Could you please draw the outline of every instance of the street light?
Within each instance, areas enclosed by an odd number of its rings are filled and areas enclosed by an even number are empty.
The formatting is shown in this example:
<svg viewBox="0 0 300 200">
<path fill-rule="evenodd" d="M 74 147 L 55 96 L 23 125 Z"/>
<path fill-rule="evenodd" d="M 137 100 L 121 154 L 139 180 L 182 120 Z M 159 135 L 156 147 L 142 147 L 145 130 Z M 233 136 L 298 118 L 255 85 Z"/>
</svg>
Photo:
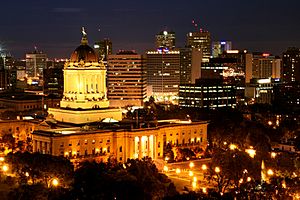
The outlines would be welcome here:
<svg viewBox="0 0 300 200">
<path fill-rule="evenodd" d="M 252 158 L 254 158 L 256 154 L 256 150 L 249 148 L 251 149 L 246 149 L 245 152 L 249 154 L 248 155 Z"/>
<path fill-rule="evenodd" d="M 273 176 L 274 174 L 273 170 L 271 169 L 270 168 L 267 172 L 267 173 L 269 176 Z"/>
<path fill-rule="evenodd" d="M 218 167 L 215 167 L 215 171 L 216 173 L 220 173 L 221 171 L 222 170 Z"/>
<path fill-rule="evenodd" d="M 51 182 L 51 184 L 55 187 L 56 187 L 60 184 L 59 183 L 58 179 L 54 178 L 53 178 Z"/>
<path fill-rule="evenodd" d="M 189 167 L 192 168 L 195 166 L 193 162 L 190 162 Z"/>
<path fill-rule="evenodd" d="M 195 188 L 196 190 L 197 184 L 196 182 L 192 182 L 192 186 L 194 190 Z"/>
<path fill-rule="evenodd" d="M 5 160 L 4 157 L 0 157 L 0 162 L 3 162 Z"/>
<path fill-rule="evenodd" d="M 197 177 L 193 177 L 193 181 L 196 182 L 197 182 Z"/>
<path fill-rule="evenodd" d="M 193 177 L 191 176 L 193 176 L 193 172 L 191 171 L 189 171 L 189 176 Z"/>
<path fill-rule="evenodd" d="M 181 172 L 181 171 L 178 167 L 176 170 L 177 175 L 178 174 L 182 173 Z"/>
<path fill-rule="evenodd" d="M 166 166 L 164 166 L 163 170 L 166 172 L 168 172 L 168 167 Z"/>
<path fill-rule="evenodd" d="M 3 165 L 2 168 L 3 172 L 7 172 L 9 169 L 8 165 Z"/>
<path fill-rule="evenodd" d="M 229 150 L 233 150 L 237 149 L 237 146 L 234 144 L 230 144 L 229 148 L 231 149 Z"/>
<path fill-rule="evenodd" d="M 207 167 L 204 163 L 201 168 L 203 169 L 201 170 L 207 170 Z"/>
<path fill-rule="evenodd" d="M 271 152 L 271 158 L 275 158 L 277 154 L 275 152 Z"/>
</svg>

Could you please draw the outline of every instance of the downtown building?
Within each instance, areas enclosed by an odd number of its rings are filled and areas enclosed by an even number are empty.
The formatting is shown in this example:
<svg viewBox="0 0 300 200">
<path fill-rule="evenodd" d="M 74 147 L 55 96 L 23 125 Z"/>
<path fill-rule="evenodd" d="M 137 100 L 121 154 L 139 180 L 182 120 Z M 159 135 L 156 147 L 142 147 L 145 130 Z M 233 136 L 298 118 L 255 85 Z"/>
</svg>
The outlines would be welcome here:
<svg viewBox="0 0 300 200">
<path fill-rule="evenodd" d="M 156 40 L 156 47 L 157 49 L 162 48 L 166 48 L 170 50 L 175 48 L 175 32 L 171 31 L 171 32 L 166 31 L 162 31 L 155 36 Z"/>
<path fill-rule="evenodd" d="M 180 81 L 180 50 L 169 50 L 165 48 L 161 48 L 153 51 L 146 51 L 147 69 L 147 74 L 148 96 L 154 96 L 158 101 L 175 100 L 178 96 Z"/>
<path fill-rule="evenodd" d="M 43 75 L 43 70 L 46 69 L 47 63 L 47 55 L 41 52 L 38 52 L 36 48 L 35 51 L 31 53 L 27 53 L 26 56 L 26 71 L 27 77 L 32 78 L 42 77 Z"/>
<path fill-rule="evenodd" d="M 226 66 L 218 59 L 210 59 L 210 61 L 208 62 L 201 63 L 200 72 L 198 78 L 195 83 L 183 84 L 180 85 L 179 96 L 179 106 L 183 107 L 196 108 L 216 109 L 220 108 L 229 107 L 235 107 L 237 99 L 236 84 L 224 78 L 224 71 L 228 69 L 228 66 Z"/>
<path fill-rule="evenodd" d="M 284 110 L 299 111 L 300 109 L 300 52 L 299 48 L 291 47 L 290 46 L 282 55 L 282 59 L 281 82 L 283 83 L 275 87 L 275 94 L 274 103 L 279 106 L 276 107 L 283 107 L 286 109 Z"/>
<path fill-rule="evenodd" d="M 232 50 L 232 42 L 230 41 L 214 41 L 216 42 L 212 42 L 212 57 L 214 58 L 219 57 L 225 52 Z"/>
<path fill-rule="evenodd" d="M 107 72 L 108 94 L 108 98 L 110 101 L 110 107 L 121 107 L 123 108 L 127 106 L 143 106 L 143 104 L 146 99 L 147 92 L 146 73 L 146 63 L 144 57 L 132 51 L 121 51 L 115 55 L 108 55 L 107 64 Z"/>
<path fill-rule="evenodd" d="M 211 57 L 211 36 L 210 32 L 201 30 L 198 32 L 189 32 L 187 35 L 187 39 L 186 46 L 192 48 L 197 48 L 202 50 L 202 62 L 208 62 L 210 57 Z"/>
<path fill-rule="evenodd" d="M 104 60 L 102 61 L 107 61 L 107 56 L 111 54 L 112 54 L 112 41 L 110 39 L 106 38 L 105 39 L 98 41 L 97 40 L 94 44 L 94 48 L 97 55 L 99 59 Z"/>
<path fill-rule="evenodd" d="M 245 79 L 246 85 L 245 92 L 245 96 L 250 104 L 257 103 L 268 104 L 272 104 L 274 97 L 274 86 L 280 84 L 281 72 L 281 59 L 267 53 L 248 53 L 246 56 L 246 64 Z"/>
</svg>

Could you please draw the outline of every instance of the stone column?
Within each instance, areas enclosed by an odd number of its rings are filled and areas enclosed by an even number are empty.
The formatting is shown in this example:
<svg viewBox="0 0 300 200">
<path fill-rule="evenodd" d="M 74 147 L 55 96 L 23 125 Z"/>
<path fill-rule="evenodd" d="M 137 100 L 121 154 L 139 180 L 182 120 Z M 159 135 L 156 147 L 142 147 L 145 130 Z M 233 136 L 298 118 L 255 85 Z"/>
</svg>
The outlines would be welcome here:
<svg viewBox="0 0 300 200">
<path fill-rule="evenodd" d="M 153 156 L 152 159 L 156 159 L 157 157 L 157 148 L 156 150 L 157 146 L 156 141 L 156 137 L 157 136 L 153 135 L 153 145 L 152 143 L 153 147 L 153 153 L 152 151 Z"/>
<path fill-rule="evenodd" d="M 147 156 L 149 157 L 153 157 L 149 154 L 153 152 L 151 152 L 150 144 L 151 146 L 150 141 L 150 136 L 147 136 Z"/>
<path fill-rule="evenodd" d="M 138 158 L 141 159 L 142 157 L 142 138 L 143 137 L 139 136 L 139 145 L 138 150 L 139 154 L 138 152 Z"/>
</svg>

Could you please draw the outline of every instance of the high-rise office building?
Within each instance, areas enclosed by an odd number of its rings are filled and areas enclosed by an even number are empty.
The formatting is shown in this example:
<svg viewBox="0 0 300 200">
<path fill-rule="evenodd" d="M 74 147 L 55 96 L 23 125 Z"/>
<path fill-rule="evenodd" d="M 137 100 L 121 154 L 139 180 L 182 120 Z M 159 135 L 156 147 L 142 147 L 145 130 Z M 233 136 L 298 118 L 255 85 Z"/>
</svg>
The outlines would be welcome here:
<svg viewBox="0 0 300 200">
<path fill-rule="evenodd" d="M 112 54 L 112 42 L 111 40 L 106 38 L 106 39 L 99 41 L 95 42 L 94 47 L 95 50 L 98 55 L 98 58 L 104 60 L 102 61 L 107 61 L 107 56 L 111 54 Z"/>
<path fill-rule="evenodd" d="M 202 31 L 196 32 L 189 32 L 187 35 L 187 47 L 196 48 L 201 49 L 203 54 L 202 58 L 202 62 L 208 62 L 211 55 L 211 36 L 210 32 L 201 30 Z"/>
<path fill-rule="evenodd" d="M 44 94 L 48 96 L 48 95 L 52 96 L 59 97 L 61 98 L 63 94 L 63 88 L 64 84 L 63 71 L 65 61 L 62 61 L 57 60 L 53 61 L 51 65 L 46 68 L 48 69 L 44 69 L 43 83 L 44 85 L 43 86 Z"/>
<path fill-rule="evenodd" d="M 291 83 L 296 82 L 300 83 L 300 50 L 299 48 L 291 47 L 293 48 L 288 48 L 287 51 L 284 52 L 282 58 L 282 82 L 285 83 Z"/>
<path fill-rule="evenodd" d="M 174 97 L 178 95 L 179 86 L 180 82 L 180 51 L 176 50 L 170 50 L 162 48 L 155 51 L 146 51 L 147 61 L 147 81 L 149 89 L 152 95 L 156 96 L 158 100 L 164 101 L 169 97 Z"/>
<path fill-rule="evenodd" d="M 170 49 L 170 50 L 175 48 L 175 32 L 162 31 L 161 33 L 160 31 L 160 33 L 156 35 L 156 48 L 166 48 Z"/>
<path fill-rule="evenodd" d="M 121 51 L 115 55 L 108 55 L 107 65 L 108 67 L 107 71 L 108 93 L 108 98 L 110 101 L 110 107 L 124 107 L 129 105 L 132 106 L 143 106 L 143 102 L 145 101 L 147 92 L 146 75 L 146 69 L 145 62 L 143 56 L 136 53 L 132 51 Z"/>
<path fill-rule="evenodd" d="M 46 69 L 47 63 L 47 55 L 41 52 L 38 52 L 36 48 L 35 51 L 31 53 L 27 53 L 26 56 L 26 73 L 28 77 L 42 77 L 43 75 L 43 70 Z"/>
<path fill-rule="evenodd" d="M 246 83 L 250 83 L 250 80 L 254 78 L 259 79 L 266 79 L 271 78 L 276 79 L 280 79 L 280 77 L 281 59 L 277 57 L 271 55 L 267 53 L 254 53 L 250 54 L 250 53 L 246 55 Z"/>
<path fill-rule="evenodd" d="M 202 52 L 201 49 L 195 48 L 181 48 L 180 51 L 180 84 L 196 83 L 195 82 L 195 80 L 200 77 L 201 69 L 202 56 Z"/>
<path fill-rule="evenodd" d="M 230 41 L 216 41 L 212 43 L 212 57 L 216 58 L 217 57 L 218 57 L 223 53 L 226 51 L 231 50 L 232 48 L 232 42 Z"/>
</svg>

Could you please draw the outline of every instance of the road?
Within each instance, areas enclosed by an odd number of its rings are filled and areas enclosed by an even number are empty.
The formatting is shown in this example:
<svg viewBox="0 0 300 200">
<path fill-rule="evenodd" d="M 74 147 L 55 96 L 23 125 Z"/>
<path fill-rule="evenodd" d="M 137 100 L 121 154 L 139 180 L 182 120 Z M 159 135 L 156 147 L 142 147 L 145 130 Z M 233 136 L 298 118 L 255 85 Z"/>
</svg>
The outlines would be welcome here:
<svg viewBox="0 0 300 200">
<path fill-rule="evenodd" d="M 213 185 L 208 183 L 204 178 L 204 174 L 205 170 L 202 169 L 202 166 L 205 165 L 207 166 L 211 161 L 211 159 L 200 159 L 202 160 L 184 161 L 186 162 L 170 163 L 164 165 L 169 169 L 164 171 L 164 173 L 173 181 L 175 185 L 177 190 L 180 192 L 184 192 L 186 187 L 189 190 L 198 190 L 204 188 L 209 188 L 213 187 Z M 192 185 L 194 181 L 194 188 Z"/>
</svg>

